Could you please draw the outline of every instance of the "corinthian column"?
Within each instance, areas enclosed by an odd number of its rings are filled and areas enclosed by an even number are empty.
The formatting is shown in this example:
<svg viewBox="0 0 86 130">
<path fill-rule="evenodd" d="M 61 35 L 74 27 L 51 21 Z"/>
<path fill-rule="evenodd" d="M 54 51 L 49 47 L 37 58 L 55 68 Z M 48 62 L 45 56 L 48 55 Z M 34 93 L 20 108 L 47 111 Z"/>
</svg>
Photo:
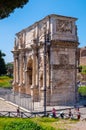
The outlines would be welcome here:
<svg viewBox="0 0 86 130">
<path fill-rule="evenodd" d="M 20 84 L 19 85 L 21 86 L 23 82 L 23 53 L 21 53 L 20 56 Z"/>
<path fill-rule="evenodd" d="M 14 56 L 14 80 L 13 84 L 19 83 L 18 82 L 18 54 L 15 53 Z"/>
<path fill-rule="evenodd" d="M 16 82 L 19 83 L 19 61 L 17 56 L 16 61 Z"/>
<path fill-rule="evenodd" d="M 32 86 L 35 87 L 36 85 L 36 56 L 35 51 L 34 49 L 33 56 L 33 60 L 32 73 Z"/>
<path fill-rule="evenodd" d="M 36 64 L 35 65 L 36 69 L 35 73 L 36 77 L 35 76 L 36 82 L 36 86 L 39 87 L 39 57 L 40 56 L 36 55 Z"/>
<path fill-rule="evenodd" d="M 17 83 L 16 82 L 16 57 L 14 55 L 14 67 L 13 71 L 14 69 L 13 76 L 14 74 L 14 79 L 13 84 Z"/>
</svg>

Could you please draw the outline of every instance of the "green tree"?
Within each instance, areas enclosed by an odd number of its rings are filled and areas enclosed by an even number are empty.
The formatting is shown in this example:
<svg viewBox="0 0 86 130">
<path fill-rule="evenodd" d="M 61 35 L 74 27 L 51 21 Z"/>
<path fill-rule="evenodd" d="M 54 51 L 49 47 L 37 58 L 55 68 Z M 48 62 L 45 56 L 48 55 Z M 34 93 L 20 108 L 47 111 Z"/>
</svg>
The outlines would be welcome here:
<svg viewBox="0 0 86 130">
<path fill-rule="evenodd" d="M 7 75 L 10 77 L 14 76 L 13 75 L 13 62 L 8 63 L 6 65 L 7 71 Z"/>
<path fill-rule="evenodd" d="M 6 67 L 5 62 L 3 58 L 5 55 L 5 54 L 1 52 L 1 49 L 0 51 L 0 76 L 6 74 L 7 70 L 6 72 Z"/>
<path fill-rule="evenodd" d="M 15 12 L 13 11 L 17 8 L 23 8 L 23 6 L 30 0 L 0 0 L 0 19 L 2 19 L 9 16 L 11 14 L 9 13 Z"/>
</svg>

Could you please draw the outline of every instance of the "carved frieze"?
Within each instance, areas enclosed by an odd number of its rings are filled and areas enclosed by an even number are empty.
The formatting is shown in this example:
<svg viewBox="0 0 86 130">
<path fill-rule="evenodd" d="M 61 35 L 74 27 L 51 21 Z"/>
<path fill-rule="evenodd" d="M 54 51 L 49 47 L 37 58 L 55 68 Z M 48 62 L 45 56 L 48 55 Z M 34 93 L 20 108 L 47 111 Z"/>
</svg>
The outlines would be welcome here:
<svg viewBox="0 0 86 130">
<path fill-rule="evenodd" d="M 80 44 L 78 42 L 74 41 L 75 42 L 71 41 L 67 41 L 66 39 L 66 41 L 62 40 L 64 41 L 60 40 L 53 40 L 52 39 L 51 44 L 52 47 L 56 46 L 57 44 L 57 47 L 63 47 L 66 48 L 64 47 L 70 48 L 74 48 L 78 46 Z M 56 47 L 55 47 L 55 48 L 56 48 Z"/>
<path fill-rule="evenodd" d="M 62 33 L 66 32 L 65 33 L 67 32 L 72 33 L 72 21 L 64 20 L 59 20 L 59 18 L 56 22 L 56 31 Z"/>
<path fill-rule="evenodd" d="M 61 65 L 52 65 L 52 68 L 55 70 L 59 69 L 57 70 L 62 69 L 75 69 L 75 66 L 73 65 L 63 65 L 59 64 Z"/>
</svg>

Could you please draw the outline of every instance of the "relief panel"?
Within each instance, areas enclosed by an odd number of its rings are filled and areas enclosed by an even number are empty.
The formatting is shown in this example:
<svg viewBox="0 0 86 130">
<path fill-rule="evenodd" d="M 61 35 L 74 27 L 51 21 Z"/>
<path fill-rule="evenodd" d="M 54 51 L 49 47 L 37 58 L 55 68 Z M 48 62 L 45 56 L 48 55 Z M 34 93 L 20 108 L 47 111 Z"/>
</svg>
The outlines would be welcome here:
<svg viewBox="0 0 86 130">
<path fill-rule="evenodd" d="M 60 54 L 59 57 L 59 61 L 61 65 L 65 65 L 69 64 L 69 56 L 65 54 Z"/>
<path fill-rule="evenodd" d="M 26 47 L 31 47 L 29 46 L 33 43 L 33 39 L 35 38 L 35 29 L 33 29 L 31 30 L 26 33 Z"/>
<path fill-rule="evenodd" d="M 70 33 L 71 35 L 72 31 L 72 21 L 64 20 L 57 20 L 56 23 L 56 31 L 59 33 Z"/>
<path fill-rule="evenodd" d="M 52 39 L 66 40 L 77 40 L 77 37 L 75 31 L 76 33 L 76 29 L 74 21 L 70 19 L 55 19 L 55 27 L 53 24 L 53 26 L 55 29 L 53 33 L 53 35 Z"/>
<path fill-rule="evenodd" d="M 47 23 L 45 22 L 41 22 L 43 23 L 39 24 L 39 41 L 44 41 L 44 36 L 45 30 L 47 33 Z"/>
</svg>

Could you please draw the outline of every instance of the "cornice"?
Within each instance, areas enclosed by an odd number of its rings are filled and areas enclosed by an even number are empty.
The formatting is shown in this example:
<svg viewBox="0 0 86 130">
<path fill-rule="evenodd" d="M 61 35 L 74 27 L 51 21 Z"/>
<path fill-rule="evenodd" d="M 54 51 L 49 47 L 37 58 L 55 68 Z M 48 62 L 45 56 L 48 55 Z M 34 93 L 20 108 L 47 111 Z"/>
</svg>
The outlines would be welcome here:
<svg viewBox="0 0 86 130">
<path fill-rule="evenodd" d="M 72 47 L 76 47 L 74 48 L 78 47 L 79 44 L 78 41 L 70 41 L 58 40 L 51 40 L 51 45 L 52 47 L 56 46 L 61 47 L 67 47 L 71 48 Z"/>
<path fill-rule="evenodd" d="M 38 21 L 34 23 L 26 28 L 21 30 L 20 32 L 16 33 L 16 36 L 18 36 L 22 33 L 24 33 L 33 29 L 37 26 L 39 26 L 37 25 L 49 19 L 55 18 L 58 19 L 65 19 L 69 20 L 67 19 L 74 21 L 78 20 L 76 19 L 78 18 L 66 16 L 54 14 L 51 14 L 46 16 L 45 17 Z"/>
<path fill-rule="evenodd" d="M 61 69 L 68 69 L 66 70 L 72 69 L 76 69 L 75 65 L 69 65 L 71 64 L 65 65 L 67 64 L 63 65 L 59 64 L 60 65 L 54 65 L 52 66 L 54 70 Z"/>
</svg>

